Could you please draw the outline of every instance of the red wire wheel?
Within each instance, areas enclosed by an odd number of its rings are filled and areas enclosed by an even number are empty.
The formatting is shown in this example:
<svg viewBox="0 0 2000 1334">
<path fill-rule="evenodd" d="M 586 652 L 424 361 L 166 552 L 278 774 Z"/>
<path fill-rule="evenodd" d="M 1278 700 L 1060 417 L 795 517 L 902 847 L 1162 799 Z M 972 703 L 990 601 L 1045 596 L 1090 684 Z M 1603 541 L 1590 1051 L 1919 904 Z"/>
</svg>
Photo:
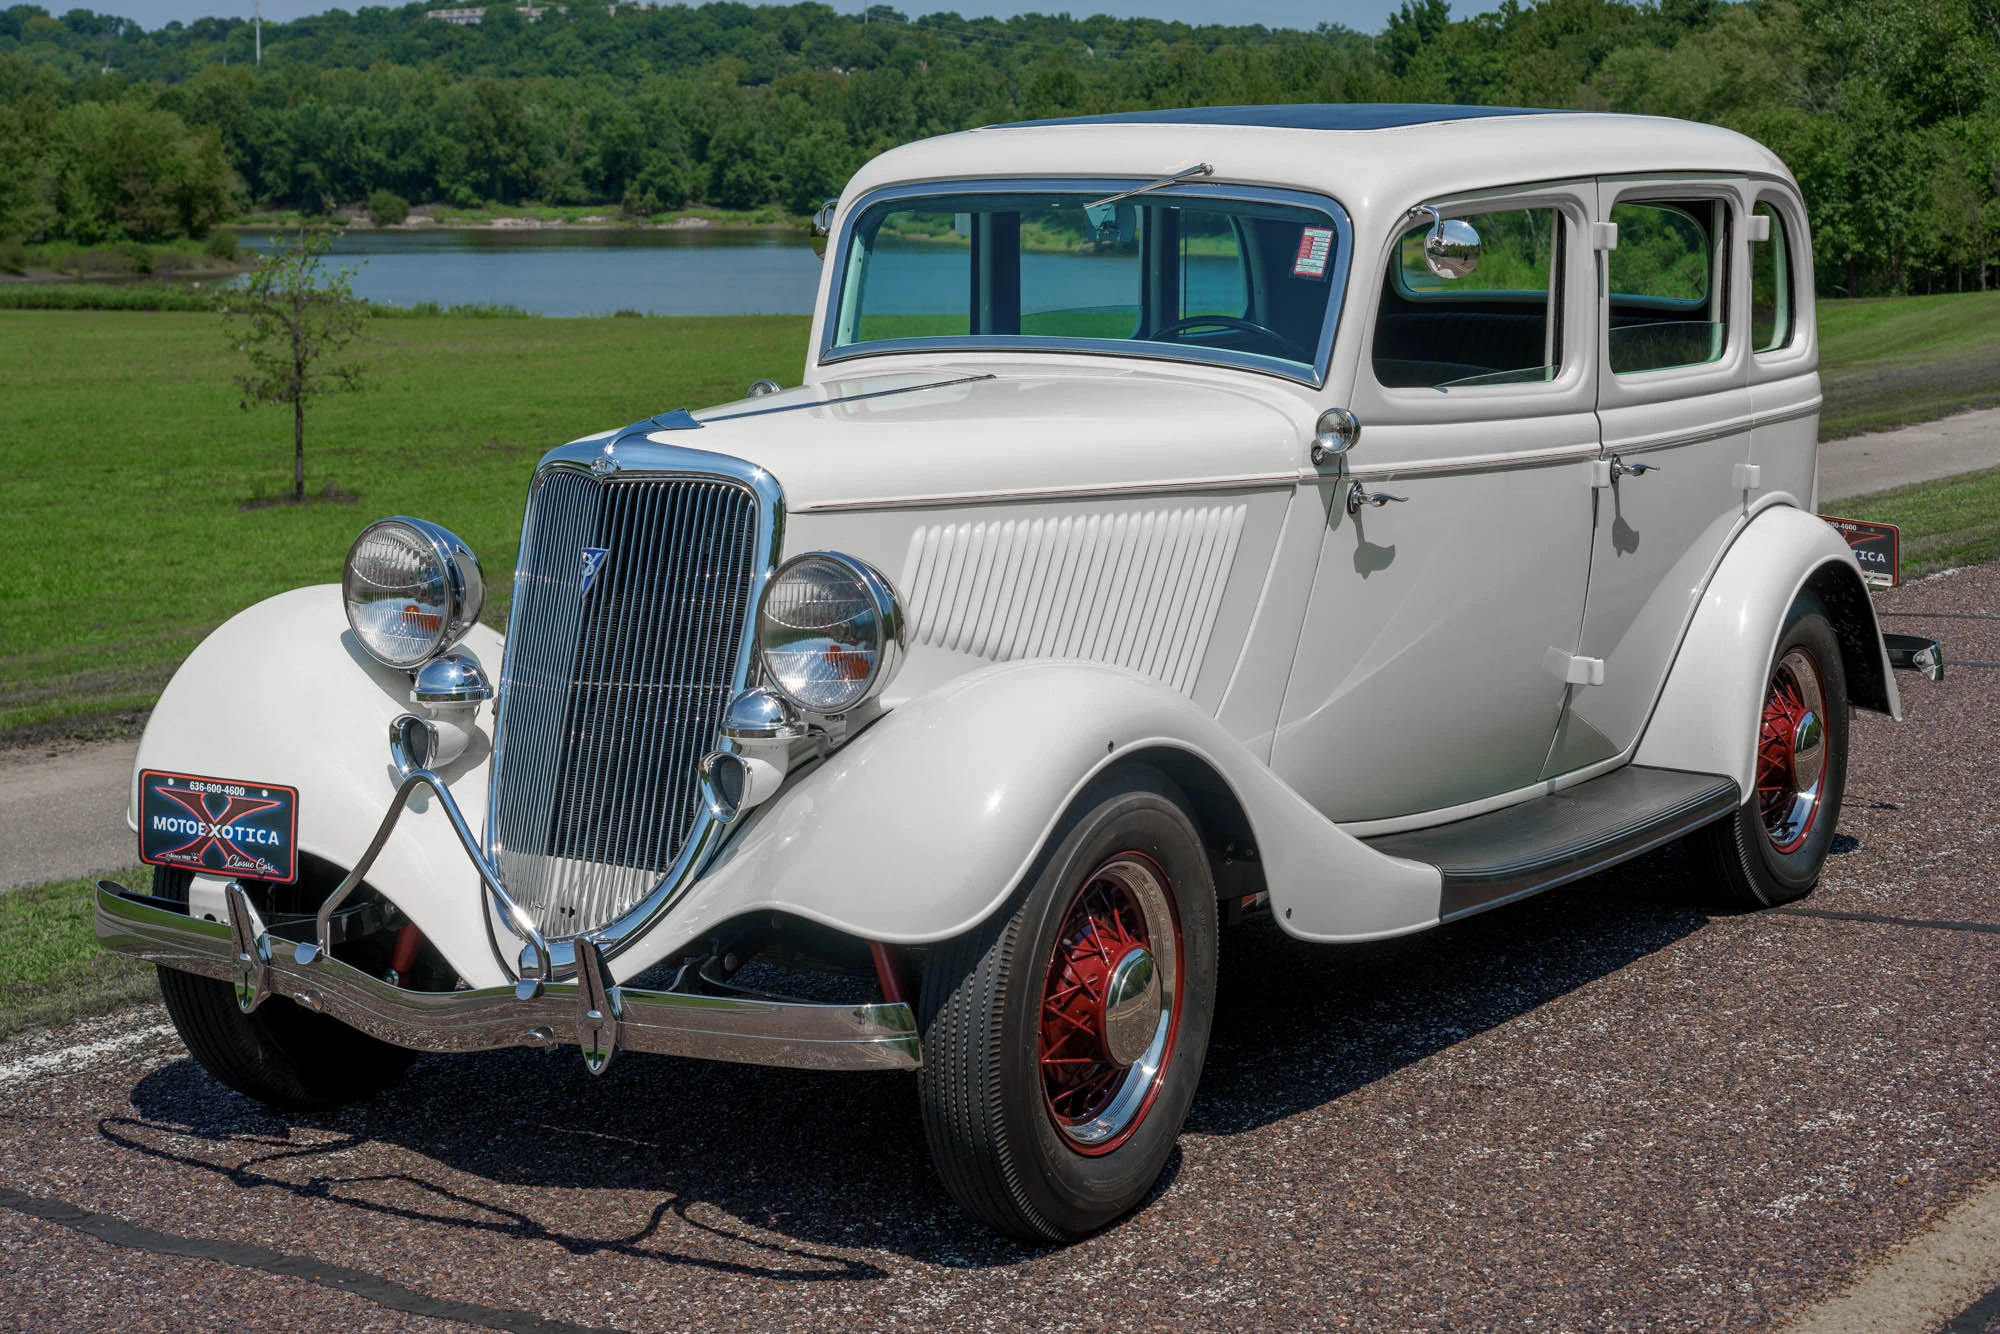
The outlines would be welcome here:
<svg viewBox="0 0 2000 1334">
<path fill-rule="evenodd" d="M 1785 653 L 1772 673 L 1761 717 L 1757 753 L 1757 794 L 1765 835 L 1778 853 L 1791 853 L 1806 843 L 1821 810 L 1827 757 L 1825 693 L 1819 664 L 1812 653 L 1797 645 Z"/>
<path fill-rule="evenodd" d="M 1125 1142 L 1143 1121 L 1164 1080 L 1182 1007 L 1182 947 L 1179 920 L 1164 872 L 1151 858 L 1129 850 L 1110 858 L 1080 883 L 1061 922 L 1045 974 L 1039 1006 L 1038 1060 L 1045 1106 L 1055 1129 L 1072 1149 L 1087 1155 L 1106 1154 Z"/>
</svg>

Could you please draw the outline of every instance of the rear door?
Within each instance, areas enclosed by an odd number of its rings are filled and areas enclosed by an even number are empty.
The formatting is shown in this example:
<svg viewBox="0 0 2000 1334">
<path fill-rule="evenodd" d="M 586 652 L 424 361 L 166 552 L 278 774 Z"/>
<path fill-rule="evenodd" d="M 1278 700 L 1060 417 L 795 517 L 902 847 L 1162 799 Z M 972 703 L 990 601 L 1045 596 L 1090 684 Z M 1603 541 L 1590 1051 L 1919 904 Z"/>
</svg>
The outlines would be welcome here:
<svg viewBox="0 0 2000 1334">
<path fill-rule="evenodd" d="M 1595 236 L 1598 301 L 1597 400 L 1603 450 L 1593 488 L 1595 515 L 1587 597 L 1578 652 L 1592 680 L 1600 675 L 1590 660 L 1602 661 L 1601 684 L 1572 684 L 1543 776 L 1554 777 L 1620 753 L 1637 740 L 1708 571 L 1745 509 L 1754 407 L 1750 390 L 1742 184 L 1729 179 L 1678 176 L 1599 180 Z"/>
</svg>

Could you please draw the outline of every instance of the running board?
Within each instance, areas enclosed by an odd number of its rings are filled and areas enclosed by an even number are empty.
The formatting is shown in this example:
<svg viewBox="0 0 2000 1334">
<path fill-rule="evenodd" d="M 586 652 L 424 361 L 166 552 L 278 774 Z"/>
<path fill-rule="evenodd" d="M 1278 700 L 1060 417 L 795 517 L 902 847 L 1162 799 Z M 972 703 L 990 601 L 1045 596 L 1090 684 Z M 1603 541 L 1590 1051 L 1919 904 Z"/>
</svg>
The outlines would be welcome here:
<svg viewBox="0 0 2000 1334">
<path fill-rule="evenodd" d="M 1743 798 L 1734 779 L 1724 776 L 1627 765 L 1588 782 L 1490 813 L 1438 826 L 1366 839 L 1371 848 L 1388 855 L 1436 865 L 1444 877 L 1439 919 L 1450 920 L 1500 905 L 1601 871 L 1673 840 L 1735 811 Z"/>
</svg>

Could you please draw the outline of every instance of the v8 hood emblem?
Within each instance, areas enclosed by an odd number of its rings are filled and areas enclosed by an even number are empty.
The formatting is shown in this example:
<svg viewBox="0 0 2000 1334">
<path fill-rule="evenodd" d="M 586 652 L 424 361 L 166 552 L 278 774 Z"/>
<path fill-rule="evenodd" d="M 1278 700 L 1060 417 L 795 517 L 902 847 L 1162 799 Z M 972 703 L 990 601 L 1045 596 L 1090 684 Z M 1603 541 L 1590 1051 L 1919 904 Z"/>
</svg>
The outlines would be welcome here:
<svg viewBox="0 0 2000 1334">
<path fill-rule="evenodd" d="M 580 593 L 587 596 L 609 557 L 611 550 L 604 548 L 586 547 L 581 549 L 582 568 L 580 586 Z"/>
</svg>

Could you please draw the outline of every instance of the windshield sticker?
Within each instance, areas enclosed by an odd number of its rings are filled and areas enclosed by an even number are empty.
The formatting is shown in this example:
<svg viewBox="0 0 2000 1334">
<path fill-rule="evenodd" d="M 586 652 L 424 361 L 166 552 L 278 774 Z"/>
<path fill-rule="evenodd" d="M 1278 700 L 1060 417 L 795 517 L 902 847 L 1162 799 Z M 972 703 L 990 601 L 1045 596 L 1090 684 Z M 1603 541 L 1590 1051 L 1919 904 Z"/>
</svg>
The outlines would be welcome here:
<svg viewBox="0 0 2000 1334">
<path fill-rule="evenodd" d="M 139 775 L 140 857 L 145 863 L 207 874 L 288 883 L 297 879 L 297 789 L 290 787 L 146 770 Z"/>
<path fill-rule="evenodd" d="M 1305 227 L 1302 231 L 1292 272 L 1294 276 L 1321 278 L 1325 276 L 1332 247 L 1333 231 L 1327 228 Z"/>
</svg>

